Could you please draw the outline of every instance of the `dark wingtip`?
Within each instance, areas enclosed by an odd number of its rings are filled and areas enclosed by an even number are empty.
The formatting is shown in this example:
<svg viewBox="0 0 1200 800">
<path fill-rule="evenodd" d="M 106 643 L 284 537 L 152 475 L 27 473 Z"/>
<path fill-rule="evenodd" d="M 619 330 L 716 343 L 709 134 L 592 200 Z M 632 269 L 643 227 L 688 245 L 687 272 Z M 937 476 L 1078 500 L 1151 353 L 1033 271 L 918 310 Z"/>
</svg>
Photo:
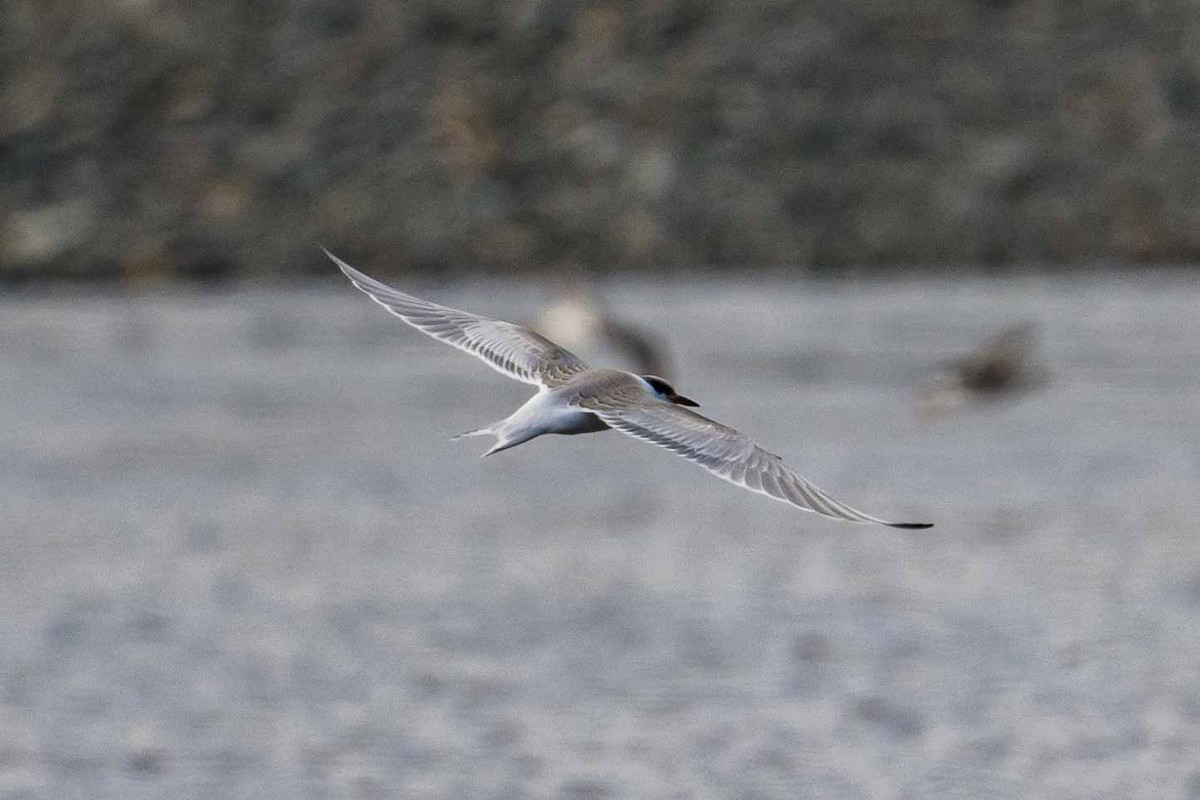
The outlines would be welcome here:
<svg viewBox="0 0 1200 800">
<path fill-rule="evenodd" d="M 890 527 L 901 529 L 928 529 L 934 527 L 933 523 L 885 523 Z"/>
</svg>

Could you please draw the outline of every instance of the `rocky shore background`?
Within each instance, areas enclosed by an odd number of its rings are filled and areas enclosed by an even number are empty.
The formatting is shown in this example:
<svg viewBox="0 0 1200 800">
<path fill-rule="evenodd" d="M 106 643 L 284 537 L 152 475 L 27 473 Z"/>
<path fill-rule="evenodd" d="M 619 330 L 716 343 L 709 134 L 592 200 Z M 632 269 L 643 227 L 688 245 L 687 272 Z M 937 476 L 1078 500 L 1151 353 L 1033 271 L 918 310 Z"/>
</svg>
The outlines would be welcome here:
<svg viewBox="0 0 1200 800">
<path fill-rule="evenodd" d="M 169 279 L 253 278 L 281 282 L 328 268 L 314 252 L 318 242 L 404 270 L 524 272 L 580 263 L 599 270 L 775 267 L 807 273 L 939 267 L 1036 267 L 1187 262 L 1200 255 L 1200 5 L 1182 0 L 1107 2 L 960 0 L 801 2 L 474 0 L 252 0 L 244 2 L 7 0 L 0 16 L 0 282 L 92 277 L 138 285 Z"/>
</svg>

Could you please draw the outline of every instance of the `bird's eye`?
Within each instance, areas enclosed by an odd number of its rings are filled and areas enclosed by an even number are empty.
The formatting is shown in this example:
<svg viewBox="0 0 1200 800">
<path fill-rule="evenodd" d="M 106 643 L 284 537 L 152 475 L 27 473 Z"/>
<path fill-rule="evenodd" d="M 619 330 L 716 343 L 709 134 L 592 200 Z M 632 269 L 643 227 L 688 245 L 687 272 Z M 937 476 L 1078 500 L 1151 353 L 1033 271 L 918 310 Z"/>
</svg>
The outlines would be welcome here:
<svg viewBox="0 0 1200 800">
<path fill-rule="evenodd" d="M 663 395 L 670 396 L 675 393 L 673 387 L 664 380 L 655 376 L 642 376 L 655 392 Z"/>
</svg>

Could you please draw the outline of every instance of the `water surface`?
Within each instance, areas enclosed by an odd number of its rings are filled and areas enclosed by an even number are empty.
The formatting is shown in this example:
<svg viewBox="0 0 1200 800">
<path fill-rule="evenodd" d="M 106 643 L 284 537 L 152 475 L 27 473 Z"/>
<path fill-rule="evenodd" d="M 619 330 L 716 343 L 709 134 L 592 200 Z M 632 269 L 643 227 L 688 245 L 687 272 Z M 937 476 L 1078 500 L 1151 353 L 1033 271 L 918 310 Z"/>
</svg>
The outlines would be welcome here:
<svg viewBox="0 0 1200 800">
<path fill-rule="evenodd" d="M 892 283 L 630 282 L 608 286 L 613 307 L 673 341 L 677 386 L 711 416 L 749 432 L 835 496 L 877 515 L 937 522 L 925 533 L 840 525 L 723 484 L 667 453 L 616 434 L 545 438 L 481 462 L 484 440 L 448 441 L 450 435 L 504 417 L 529 390 L 410 330 L 340 283 L 312 291 L 118 296 L 19 296 L 0 301 L 0 479 L 0 601 L 0 790 L 25 797 L 786 798 L 1172 797 L 1200 787 L 1200 550 L 1196 497 L 1200 482 L 1200 284 L 1166 273 L 1139 278 L 912 281 Z M 931 422 L 918 419 L 912 391 L 944 361 L 1020 318 L 1037 322 L 1051 383 L 1038 393 Z M 533 317 L 545 295 L 533 286 L 413 286 L 435 300 L 511 320 Z"/>
</svg>

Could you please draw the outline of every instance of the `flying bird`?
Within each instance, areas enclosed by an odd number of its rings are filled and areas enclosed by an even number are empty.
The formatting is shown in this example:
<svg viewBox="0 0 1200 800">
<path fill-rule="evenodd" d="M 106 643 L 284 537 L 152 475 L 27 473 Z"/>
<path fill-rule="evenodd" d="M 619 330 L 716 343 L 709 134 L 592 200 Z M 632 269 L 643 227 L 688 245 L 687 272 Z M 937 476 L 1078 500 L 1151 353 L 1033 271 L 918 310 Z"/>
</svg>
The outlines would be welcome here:
<svg viewBox="0 0 1200 800">
<path fill-rule="evenodd" d="M 833 519 L 911 529 L 929 528 L 931 523 L 892 523 L 860 512 L 830 497 L 745 435 L 690 410 L 700 404 L 680 394 L 661 377 L 593 367 L 529 328 L 432 303 L 399 291 L 364 275 L 325 249 L 326 254 L 357 287 L 385 309 L 421 332 L 473 355 L 508 377 L 539 387 L 536 394 L 507 418 L 456 437 L 492 435 L 496 442 L 482 455 L 489 456 L 545 434 L 581 434 L 613 429 L 670 450 L 734 484 Z"/>
</svg>

